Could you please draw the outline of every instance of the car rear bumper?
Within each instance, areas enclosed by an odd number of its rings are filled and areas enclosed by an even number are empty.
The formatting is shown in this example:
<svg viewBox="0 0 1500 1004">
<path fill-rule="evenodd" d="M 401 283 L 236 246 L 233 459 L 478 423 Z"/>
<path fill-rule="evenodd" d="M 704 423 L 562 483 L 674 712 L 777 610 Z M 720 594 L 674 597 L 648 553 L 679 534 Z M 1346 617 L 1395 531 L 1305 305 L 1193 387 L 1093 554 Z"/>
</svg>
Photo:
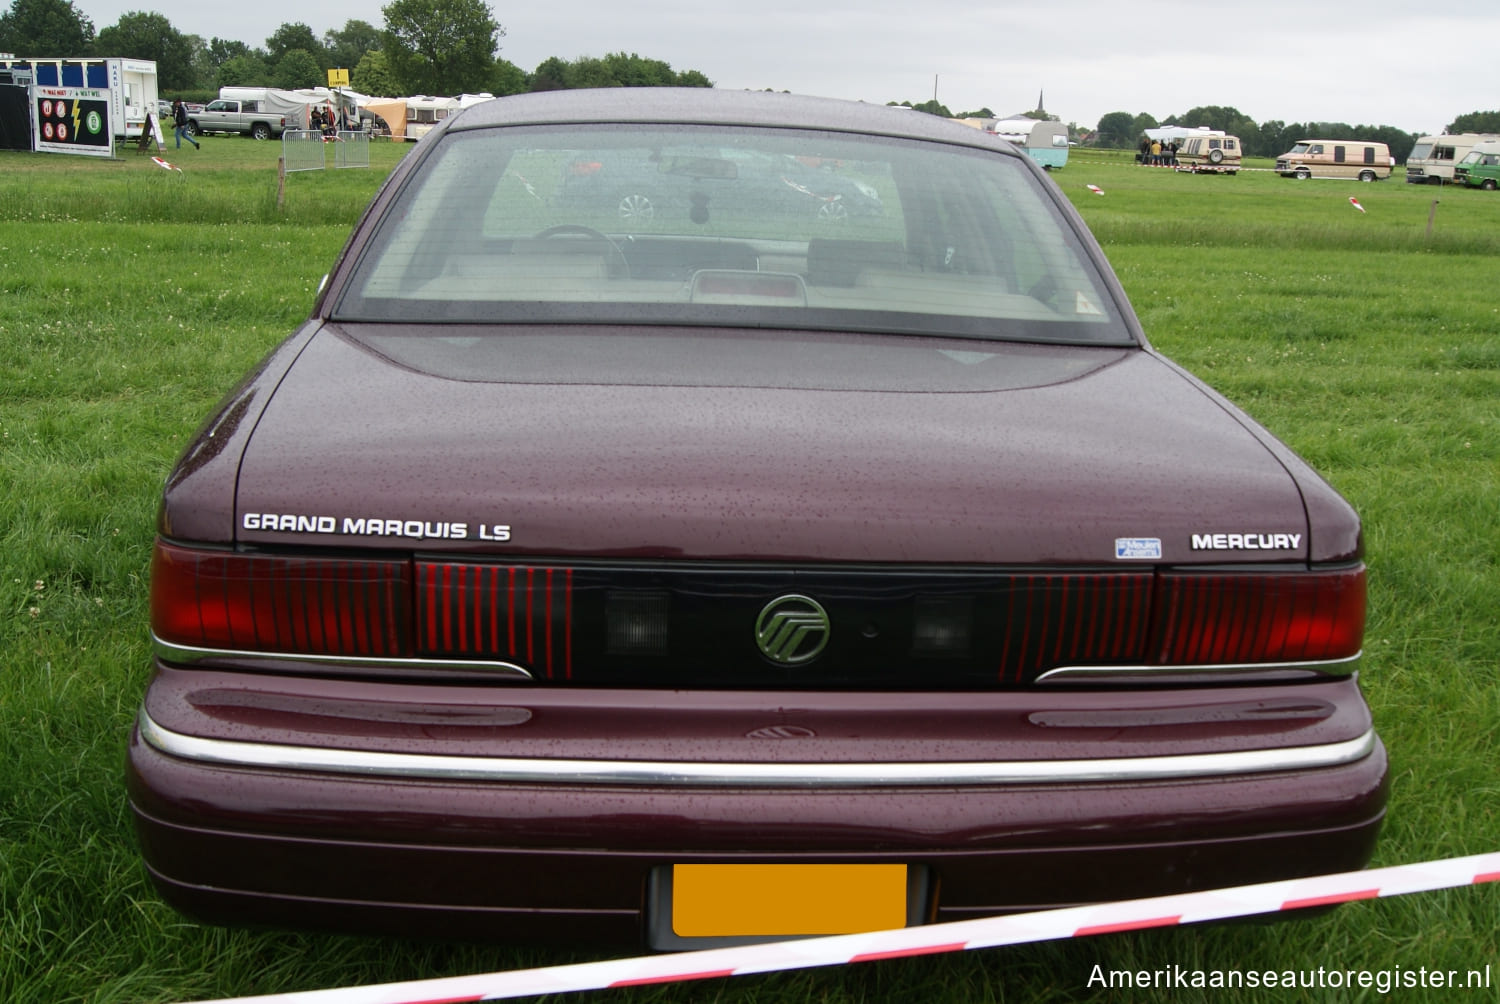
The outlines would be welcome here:
<svg viewBox="0 0 1500 1004">
<path fill-rule="evenodd" d="M 1352 679 L 1280 688 L 1225 688 L 1209 696 L 1154 693 L 905 695 L 572 692 L 488 687 L 489 706 L 473 705 L 474 689 L 373 685 L 356 701 L 331 699 L 328 681 L 163 669 L 154 679 L 128 752 L 131 801 L 147 866 L 163 896 L 184 912 L 215 922 L 329 927 L 483 938 L 639 942 L 647 928 L 652 877 L 671 865 L 703 863 L 900 863 L 926 874 L 924 916 L 935 921 L 1357 869 L 1371 854 L 1387 798 L 1386 759 Z M 582 770 L 562 732 L 591 730 L 629 759 L 590 758 Z M 682 735 L 661 736 L 649 703 L 685 705 Z M 904 702 L 928 729 L 896 734 Z M 527 760 L 532 773 L 493 773 Z"/>
</svg>

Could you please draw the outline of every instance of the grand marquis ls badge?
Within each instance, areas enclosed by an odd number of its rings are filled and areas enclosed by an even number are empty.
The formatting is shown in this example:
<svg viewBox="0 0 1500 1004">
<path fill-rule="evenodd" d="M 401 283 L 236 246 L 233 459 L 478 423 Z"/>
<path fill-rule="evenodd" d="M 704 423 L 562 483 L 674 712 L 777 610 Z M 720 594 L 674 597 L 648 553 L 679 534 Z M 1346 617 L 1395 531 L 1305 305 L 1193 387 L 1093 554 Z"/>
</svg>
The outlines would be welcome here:
<svg viewBox="0 0 1500 1004">
<path fill-rule="evenodd" d="M 796 594 L 788 594 L 771 601 L 762 609 L 755 626 L 757 644 L 763 654 L 773 662 L 784 665 L 803 665 L 815 659 L 826 645 L 830 635 L 830 625 L 827 613 L 819 603 L 808 597 Z"/>
</svg>

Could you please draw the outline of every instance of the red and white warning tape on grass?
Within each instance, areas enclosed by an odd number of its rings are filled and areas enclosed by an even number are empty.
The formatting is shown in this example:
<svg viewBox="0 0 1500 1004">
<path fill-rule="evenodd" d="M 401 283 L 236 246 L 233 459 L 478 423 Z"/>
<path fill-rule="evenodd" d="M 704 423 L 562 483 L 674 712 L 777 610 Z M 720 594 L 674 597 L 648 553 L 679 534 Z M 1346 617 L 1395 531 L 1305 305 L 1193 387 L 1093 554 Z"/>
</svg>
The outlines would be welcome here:
<svg viewBox="0 0 1500 1004">
<path fill-rule="evenodd" d="M 241 998 L 235 1001 L 290 1004 L 446 1004 L 733 976 L 952 952 L 1234 918 L 1500 881 L 1499 852 L 1439 861 L 1184 894 L 892 930 L 459 977 Z"/>
</svg>

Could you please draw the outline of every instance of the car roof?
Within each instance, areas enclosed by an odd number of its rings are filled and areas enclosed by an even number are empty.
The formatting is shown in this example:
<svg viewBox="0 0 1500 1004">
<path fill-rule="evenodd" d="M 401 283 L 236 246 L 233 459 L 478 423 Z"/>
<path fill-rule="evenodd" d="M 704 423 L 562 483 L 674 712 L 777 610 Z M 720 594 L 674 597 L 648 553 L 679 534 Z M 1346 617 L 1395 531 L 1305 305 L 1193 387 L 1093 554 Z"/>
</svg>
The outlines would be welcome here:
<svg viewBox="0 0 1500 1004">
<path fill-rule="evenodd" d="M 772 92 L 722 90 L 711 88 L 609 88 L 560 90 L 513 95 L 477 103 L 451 119 L 448 128 L 458 130 L 503 125 L 614 123 L 701 124 L 799 128 L 862 133 L 960 144 L 991 150 L 1013 151 L 1010 144 L 982 131 L 952 120 L 903 107 L 868 104 L 864 102 Z"/>
</svg>

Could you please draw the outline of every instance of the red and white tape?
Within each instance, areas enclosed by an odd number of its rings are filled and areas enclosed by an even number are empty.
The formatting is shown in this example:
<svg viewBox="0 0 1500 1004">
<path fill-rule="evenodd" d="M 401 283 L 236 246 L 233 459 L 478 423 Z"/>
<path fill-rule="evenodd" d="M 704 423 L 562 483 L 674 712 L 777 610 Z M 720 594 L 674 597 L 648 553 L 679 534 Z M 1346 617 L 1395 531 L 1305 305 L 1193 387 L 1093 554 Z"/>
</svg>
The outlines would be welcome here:
<svg viewBox="0 0 1500 1004">
<path fill-rule="evenodd" d="M 1500 881 L 1499 852 L 1453 859 L 1168 896 L 882 931 L 459 977 L 237 998 L 232 1001 L 286 1004 L 447 1004 L 694 980 L 936 954 L 1234 918 Z"/>
</svg>

